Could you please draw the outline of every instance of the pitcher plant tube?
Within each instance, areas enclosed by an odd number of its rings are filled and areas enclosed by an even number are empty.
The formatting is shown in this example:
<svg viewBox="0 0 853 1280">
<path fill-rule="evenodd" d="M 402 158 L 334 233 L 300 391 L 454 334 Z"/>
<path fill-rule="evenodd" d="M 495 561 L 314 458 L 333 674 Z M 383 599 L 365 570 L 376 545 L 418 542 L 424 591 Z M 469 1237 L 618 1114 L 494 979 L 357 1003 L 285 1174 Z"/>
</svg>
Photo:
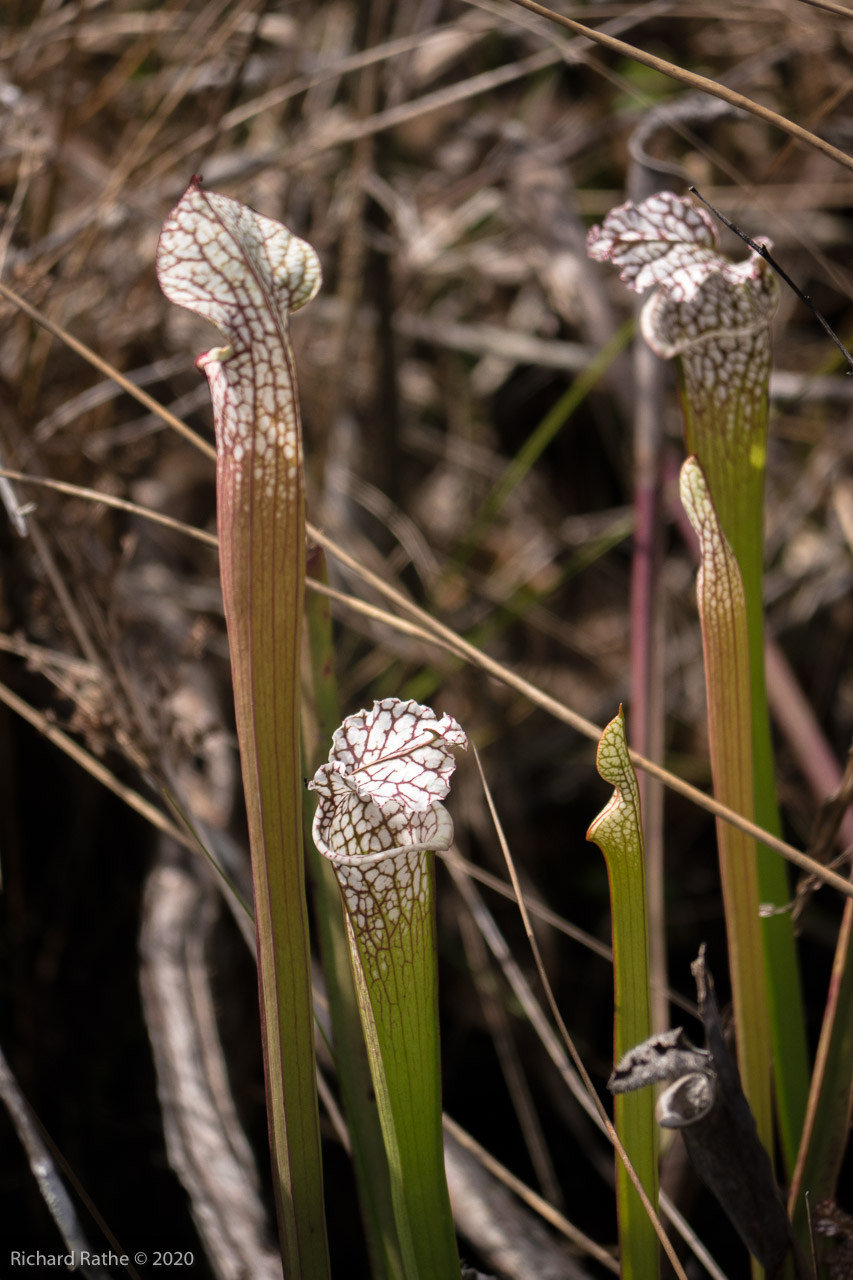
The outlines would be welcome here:
<svg viewBox="0 0 853 1280">
<path fill-rule="evenodd" d="M 158 278 L 166 298 L 214 323 L 227 343 L 200 356 L 197 363 L 209 379 L 217 444 L 217 512 L 222 590 L 231 657 L 236 719 L 251 848 L 261 1017 L 268 1117 L 278 1219 L 285 1275 L 322 1280 L 329 1274 L 315 1077 L 313 1012 L 302 837 L 302 789 L 299 682 L 304 583 L 305 529 L 301 429 L 287 316 L 313 298 L 321 283 L 320 262 L 311 246 L 274 221 L 227 197 L 206 191 L 195 177 L 162 228 L 157 257 Z"/>
<path fill-rule="evenodd" d="M 362 1229 L 368 1253 L 372 1280 L 401 1280 L 404 1274 L 397 1236 L 387 1159 L 350 960 L 345 917 L 341 910 L 338 880 L 331 862 L 317 851 L 311 834 L 316 805 L 315 793 L 309 793 L 302 820 L 307 832 L 309 874 L 313 884 L 313 901 L 316 936 L 326 989 L 335 1072 L 346 1119 Z M 329 597 L 309 589 L 305 597 L 306 628 L 310 673 L 306 671 L 303 704 L 303 742 L 307 773 L 313 773 L 327 756 L 327 745 L 342 718 L 337 684 L 335 643 Z M 328 586 L 325 553 L 309 543 L 306 565 L 307 579 Z"/>
<path fill-rule="evenodd" d="M 455 764 L 450 747 L 467 747 L 467 737 L 454 719 L 415 702 L 388 698 L 346 719 L 335 733 L 328 763 L 318 769 L 310 786 L 319 799 L 312 828 L 317 849 L 334 865 L 340 887 L 356 988 L 389 1165 L 398 1238 L 407 1280 L 459 1280 L 460 1268 L 444 1168 L 434 915 L 434 852 L 449 849 L 453 836 L 453 822 L 443 804 Z"/>
<path fill-rule="evenodd" d="M 643 840 L 639 788 L 626 743 L 624 714 L 621 707 L 617 716 L 606 726 L 598 746 L 597 765 L 600 776 L 616 788 L 611 800 L 589 827 L 586 838 L 596 843 L 604 854 L 610 887 L 613 947 L 614 991 L 614 1058 L 618 1062 L 632 1045 L 649 1037 L 652 1031 L 649 974 L 649 948 Z M 658 1240 L 653 1226 L 620 1158 L 616 1158 L 616 1174 L 621 1276 L 626 1280 L 652 1280 L 660 1274 Z M 645 1094 L 616 1095 L 614 1101 L 615 1128 L 653 1206 L 657 1208 L 657 1136 L 652 1098 Z"/>
<path fill-rule="evenodd" d="M 687 458 L 681 472 L 681 501 L 700 542 L 700 567 L 697 579 L 697 595 L 702 629 L 711 762 L 715 793 L 725 804 L 750 817 L 753 798 L 746 607 L 742 582 L 735 556 L 722 532 L 702 468 L 695 457 Z M 759 924 L 760 905 L 754 840 L 738 829 L 718 820 L 717 835 L 721 879 L 726 920 L 739 1067 L 745 1093 L 754 1114 L 758 1133 L 768 1152 L 772 1152 L 771 1063 L 769 1020 Z"/>
<path fill-rule="evenodd" d="M 687 452 L 696 455 L 704 471 L 722 531 L 736 558 L 745 590 L 748 637 L 754 815 L 757 823 L 777 835 L 780 829 L 764 675 L 763 568 L 763 502 L 767 438 L 770 359 L 770 323 L 778 302 L 778 286 L 769 265 L 754 251 L 746 261 L 734 263 L 719 252 L 716 228 L 710 216 L 690 200 L 662 191 L 636 206 L 630 202 L 611 211 L 587 239 L 591 257 L 617 265 L 622 281 L 636 293 L 654 287 L 641 312 L 641 330 L 654 351 L 663 358 L 677 357 Z M 787 871 L 777 853 L 758 846 L 758 876 L 761 902 L 769 907 L 761 926 L 769 996 L 777 1111 L 786 1166 L 792 1169 L 803 1124 L 808 1083 L 808 1064 L 800 978 L 790 915 L 772 909 L 785 906 L 790 897 Z"/>
</svg>

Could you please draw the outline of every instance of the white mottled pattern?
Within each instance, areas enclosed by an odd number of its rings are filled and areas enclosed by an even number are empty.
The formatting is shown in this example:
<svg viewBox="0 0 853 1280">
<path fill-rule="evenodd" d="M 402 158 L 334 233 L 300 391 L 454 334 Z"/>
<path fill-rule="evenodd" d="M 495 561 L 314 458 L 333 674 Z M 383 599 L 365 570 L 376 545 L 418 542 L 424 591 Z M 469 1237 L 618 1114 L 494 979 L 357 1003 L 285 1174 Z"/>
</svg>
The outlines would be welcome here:
<svg viewBox="0 0 853 1280">
<path fill-rule="evenodd" d="M 336 874 L 343 893 L 347 911 L 357 937 L 362 957 L 367 964 L 369 976 L 373 982 L 387 981 L 393 960 L 391 954 L 392 948 L 404 955 L 408 948 L 404 933 L 413 923 L 416 911 L 425 916 L 431 907 L 432 880 L 428 863 L 429 852 L 410 849 L 396 852 L 393 857 L 388 857 L 364 867 L 336 864 Z"/>
<path fill-rule="evenodd" d="M 630 202 L 609 212 L 602 226 L 590 230 L 587 250 L 595 259 L 612 261 L 620 270 L 620 278 L 637 293 L 657 285 L 641 311 L 641 331 L 652 349 L 664 359 L 681 355 L 691 410 L 697 418 L 711 410 L 724 437 L 743 432 L 748 420 L 762 413 L 769 366 L 769 325 L 778 304 L 778 285 L 766 261 L 753 251 L 746 260 L 735 264 L 718 252 L 716 232 L 709 215 L 686 198 L 663 191 L 636 206 Z"/>
<path fill-rule="evenodd" d="M 762 434 L 766 428 L 766 391 L 770 365 L 770 333 L 766 328 L 750 333 L 718 336 L 704 344 L 690 348 L 682 354 L 682 365 L 692 411 L 698 423 L 713 422 L 715 432 L 725 443 L 734 459 L 738 452 L 748 454 L 757 432 Z"/>
<path fill-rule="evenodd" d="M 326 765 L 317 774 L 309 787 L 318 793 L 318 805 L 314 823 L 314 839 L 321 853 L 339 863 L 358 863 L 361 859 L 413 846 L 441 850 L 448 848 L 452 840 L 452 822 L 445 808 L 437 800 L 425 808 L 413 809 L 400 799 L 390 798 L 380 804 L 357 791 L 345 776 Z"/>
<path fill-rule="evenodd" d="M 710 217 L 688 199 L 680 198 L 669 192 L 660 192 L 638 205 L 629 202 L 610 211 L 601 226 L 592 227 L 587 238 L 588 255 L 597 261 L 612 261 L 620 270 L 620 280 L 639 294 L 652 285 L 665 283 L 674 298 L 686 301 L 723 259 L 717 252 L 716 230 Z"/>
<path fill-rule="evenodd" d="M 425 891 L 424 850 L 439 851 L 449 848 L 453 835 L 452 819 L 440 801 L 447 795 L 455 763 L 449 747 L 467 745 L 466 736 L 452 716 L 440 716 L 416 702 L 388 698 L 348 718 L 335 733 L 328 763 L 318 770 L 309 787 L 316 792 L 318 801 L 313 827 L 314 840 L 320 852 L 333 861 L 352 916 L 381 931 L 380 946 L 400 917 L 408 918 Z"/>
<path fill-rule="evenodd" d="M 726 632 L 733 614 L 745 620 L 746 606 L 743 582 L 734 553 L 721 528 L 704 472 L 695 456 L 691 456 L 683 463 L 680 479 L 680 494 L 682 505 L 700 542 L 700 569 L 696 584 L 703 621 L 703 631 L 709 627 L 715 628 L 717 637 Z M 735 649 L 728 650 L 730 659 Z"/>
<path fill-rule="evenodd" d="M 639 788 L 625 738 L 625 718 L 621 705 L 619 712 L 605 728 L 598 745 L 596 758 L 598 771 L 603 780 L 610 783 L 620 793 L 618 806 L 613 806 L 622 810 L 627 803 L 639 812 Z M 592 825 L 597 826 L 602 815 Z"/>
<path fill-rule="evenodd" d="M 240 474 L 250 469 L 262 487 L 274 493 L 277 484 L 295 485 L 302 458 L 294 378 L 287 329 L 287 315 L 313 298 L 321 283 L 320 263 L 312 247 L 277 222 L 257 214 L 237 201 L 203 189 L 196 178 L 163 225 L 157 255 L 157 271 L 161 288 L 168 299 L 213 322 L 225 336 L 228 345 L 206 352 L 197 362 L 209 378 L 219 450 L 235 464 Z"/>
<path fill-rule="evenodd" d="M 665 358 L 684 353 L 691 347 L 714 340 L 720 335 L 748 335 L 760 329 L 766 330 L 778 304 L 778 286 L 771 270 L 763 259 L 754 254 L 748 259 L 735 265 L 718 254 L 714 271 L 708 275 L 689 300 L 681 299 L 663 283 L 644 305 L 641 320 L 643 334 L 656 353 Z"/>
<path fill-rule="evenodd" d="M 329 762 L 364 795 L 368 795 L 379 803 L 394 798 L 403 800 L 410 808 L 420 809 L 447 795 L 450 777 L 456 765 L 448 746 L 467 746 L 466 736 L 454 719 L 446 715 L 439 718 L 432 709 L 410 700 L 388 698 L 374 703 L 370 712 L 362 711 L 348 718 L 334 734 Z"/>
</svg>

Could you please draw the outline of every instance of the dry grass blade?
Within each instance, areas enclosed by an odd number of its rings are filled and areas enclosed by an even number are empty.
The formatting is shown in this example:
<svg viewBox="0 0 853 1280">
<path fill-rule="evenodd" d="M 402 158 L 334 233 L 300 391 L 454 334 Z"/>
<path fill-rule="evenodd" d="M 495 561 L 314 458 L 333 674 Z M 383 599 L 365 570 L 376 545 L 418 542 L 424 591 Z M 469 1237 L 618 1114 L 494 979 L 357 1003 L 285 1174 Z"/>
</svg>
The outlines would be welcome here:
<svg viewBox="0 0 853 1280">
<path fill-rule="evenodd" d="M 692 72 L 609 35 L 560 14 L 532 0 L 510 0 L 510 2 L 550 20 L 615 52 L 631 58 L 655 71 L 667 76 L 690 88 L 710 94 L 780 129 L 804 144 L 821 152 L 845 168 L 853 171 L 853 157 L 782 115 L 716 81 Z"/>
<path fill-rule="evenodd" d="M 532 701 L 591 740 L 596 742 L 602 733 L 600 727 L 580 716 L 501 664 L 494 661 L 419 609 L 382 579 L 372 574 L 320 530 L 309 523 L 306 528 L 312 539 L 401 609 L 415 617 L 420 625 L 408 624 L 396 616 L 316 582 L 308 582 L 309 589 L 336 600 L 356 612 L 460 656 L 522 693 Z M 631 759 L 635 765 L 699 806 L 773 848 L 795 865 L 847 896 L 853 897 L 853 885 L 832 870 L 718 802 L 639 753 L 631 751 Z M 137 513 L 212 545 L 216 545 L 215 537 L 132 504 L 97 492 L 1 468 L 0 474 L 25 482 L 43 485 Z M 185 428 L 182 434 L 188 434 L 200 448 L 205 443 Z M 171 425 L 171 416 L 162 411 L 165 420 Z"/>
<path fill-rule="evenodd" d="M 832 0 L 800 0 L 801 3 L 846 17 L 853 17 L 853 11 L 848 7 L 838 3 L 833 3 Z"/>
<path fill-rule="evenodd" d="M 474 1153 L 481 1164 L 501 1182 L 508 1187 L 544 1219 L 583 1252 L 596 1260 L 611 1273 L 619 1275 L 618 1263 L 608 1251 L 578 1229 L 567 1219 L 508 1170 L 446 1114 L 443 1121 L 445 1129 L 468 1150 Z"/>
<path fill-rule="evenodd" d="M 29 705 L 10 689 L 0 683 L 0 700 L 50 742 L 89 773 L 96 781 L 114 794 L 155 828 L 189 848 L 195 849 L 195 842 L 171 822 L 166 815 L 132 788 L 125 785 L 97 759 L 51 722 L 50 718 Z"/>
<path fill-rule="evenodd" d="M 219 544 L 216 535 L 130 501 L 81 486 L 60 481 L 45 477 L 38 477 L 6 468 L 0 468 L 0 476 L 26 484 L 38 486 L 133 514 L 214 547 Z"/>
<path fill-rule="evenodd" d="M 382 579 L 368 571 L 334 541 L 308 522 L 308 534 L 314 541 L 402 610 L 413 616 L 420 625 L 408 624 L 396 616 L 316 582 L 308 582 L 309 589 L 336 600 L 358 613 L 462 657 L 518 691 L 592 741 L 597 741 L 601 734 L 601 727 L 582 717 L 503 665 L 494 661 L 416 606 Z M 853 897 L 853 884 L 786 842 L 759 827 L 641 754 L 631 751 L 633 764 L 697 805 L 773 848 L 792 863 L 846 896 Z M 74 494 L 121 509 L 132 511 L 212 545 L 217 545 L 214 536 L 130 503 L 91 490 L 0 468 L 0 475 Z M 169 425 L 175 425 L 176 419 L 146 395 L 144 402 L 157 411 Z M 182 424 L 182 433 L 207 453 L 207 444 Z M 128 382 L 126 389 L 141 399 L 145 394 Z"/>
<path fill-rule="evenodd" d="M 571 1057 L 606 1130 L 652 1223 L 661 1245 L 679 1280 L 686 1280 L 686 1276 L 669 1239 L 633 1167 L 614 1127 L 603 1107 L 589 1075 L 561 1013 L 544 965 L 541 952 L 531 924 L 511 853 L 507 844 L 479 756 L 475 748 L 475 759 L 489 810 L 516 895 L 528 941 L 549 1008 Z"/>
<path fill-rule="evenodd" d="M 3 1054 L 0 1049 L 0 1098 L 11 1120 L 19 1140 L 27 1155 L 33 1175 L 46 1202 L 50 1206 L 53 1219 L 67 1250 L 72 1254 L 90 1254 L 91 1250 L 72 1200 L 65 1187 L 36 1117 L 29 1106 Z"/>
<path fill-rule="evenodd" d="M 79 355 L 89 364 L 114 381 L 124 390 L 209 457 L 215 460 L 215 448 L 202 439 L 179 419 L 158 403 L 156 399 L 124 377 L 121 372 L 63 327 L 52 320 L 5 283 L 0 280 L 0 295 L 31 319 Z"/>
</svg>

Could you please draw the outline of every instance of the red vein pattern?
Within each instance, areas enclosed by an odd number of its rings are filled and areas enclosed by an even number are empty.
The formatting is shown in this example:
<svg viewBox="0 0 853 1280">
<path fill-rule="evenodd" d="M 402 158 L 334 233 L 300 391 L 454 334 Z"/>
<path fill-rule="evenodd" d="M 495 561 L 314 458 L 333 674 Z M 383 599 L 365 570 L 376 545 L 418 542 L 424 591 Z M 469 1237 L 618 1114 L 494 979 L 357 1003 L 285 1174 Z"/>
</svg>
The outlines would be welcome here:
<svg viewBox="0 0 853 1280">
<path fill-rule="evenodd" d="M 320 768 L 309 786 L 319 796 L 312 834 L 319 850 L 334 863 L 350 916 L 369 954 L 383 967 L 380 955 L 403 924 L 410 923 L 416 906 L 421 910 L 431 893 L 427 868 L 428 852 L 448 849 L 453 839 L 453 823 L 441 801 L 447 794 L 455 764 L 449 746 L 467 747 L 467 737 L 454 719 L 414 702 L 388 698 L 346 719 L 335 733 L 328 763 Z"/>
</svg>

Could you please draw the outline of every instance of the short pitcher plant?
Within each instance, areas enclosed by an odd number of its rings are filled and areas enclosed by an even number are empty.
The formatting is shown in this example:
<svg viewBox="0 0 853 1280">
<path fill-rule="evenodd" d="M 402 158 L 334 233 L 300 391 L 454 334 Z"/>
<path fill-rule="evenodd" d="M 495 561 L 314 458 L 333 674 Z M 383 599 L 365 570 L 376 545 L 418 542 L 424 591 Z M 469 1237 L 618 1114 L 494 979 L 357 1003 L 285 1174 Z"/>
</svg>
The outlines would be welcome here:
<svg viewBox="0 0 853 1280">
<path fill-rule="evenodd" d="M 437 1003 L 434 900 L 434 853 L 450 848 L 454 824 L 443 804 L 455 764 L 450 747 L 467 747 L 466 735 L 454 719 L 414 702 L 389 697 L 347 718 L 335 733 L 328 763 L 320 767 L 309 786 L 319 797 L 312 830 L 318 850 L 333 863 L 341 890 L 353 972 L 389 1165 L 396 1223 L 406 1276 L 435 1280 L 458 1280 L 460 1268 L 444 1171 Z"/>
</svg>

